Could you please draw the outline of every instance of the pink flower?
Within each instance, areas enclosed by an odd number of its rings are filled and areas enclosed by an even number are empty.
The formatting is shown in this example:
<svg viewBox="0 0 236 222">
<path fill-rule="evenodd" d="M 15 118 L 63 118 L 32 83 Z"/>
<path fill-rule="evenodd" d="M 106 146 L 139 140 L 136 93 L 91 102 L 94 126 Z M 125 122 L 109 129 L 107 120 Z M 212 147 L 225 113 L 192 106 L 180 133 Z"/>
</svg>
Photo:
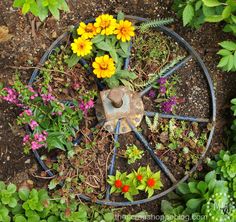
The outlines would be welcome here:
<svg viewBox="0 0 236 222">
<path fill-rule="evenodd" d="M 95 101 L 91 100 L 87 102 L 85 106 L 86 109 L 89 109 L 94 107 L 94 102 Z"/>
<path fill-rule="evenodd" d="M 44 130 L 42 133 L 47 137 L 48 135 L 47 131 Z"/>
<path fill-rule="evenodd" d="M 25 145 L 29 140 L 30 136 L 29 135 L 25 135 L 23 138 L 23 145 Z"/>
<path fill-rule="evenodd" d="M 32 130 L 33 130 L 38 126 L 40 125 L 34 120 L 31 120 L 30 124 L 29 124 Z"/>
<path fill-rule="evenodd" d="M 44 145 L 42 144 L 41 144 L 35 141 L 32 141 L 31 144 L 31 148 L 32 150 L 36 150 L 42 147 Z"/>
<path fill-rule="evenodd" d="M 48 94 L 42 94 L 41 96 L 44 102 L 48 102 L 56 99 L 55 98 L 51 93 Z"/>
<path fill-rule="evenodd" d="M 2 99 L 6 101 L 14 104 L 18 106 L 22 106 L 22 105 L 19 100 L 18 97 L 19 95 L 14 89 L 6 87 L 2 89 L 5 90 L 7 94 L 6 96 L 2 96 Z"/>
<path fill-rule="evenodd" d="M 42 142 L 46 141 L 46 136 L 45 135 L 36 133 L 34 136 L 34 139 L 38 142 Z"/>
<path fill-rule="evenodd" d="M 33 114 L 31 110 L 29 109 L 25 110 L 19 115 L 22 116 L 25 114 L 28 116 L 32 116 Z"/>
</svg>

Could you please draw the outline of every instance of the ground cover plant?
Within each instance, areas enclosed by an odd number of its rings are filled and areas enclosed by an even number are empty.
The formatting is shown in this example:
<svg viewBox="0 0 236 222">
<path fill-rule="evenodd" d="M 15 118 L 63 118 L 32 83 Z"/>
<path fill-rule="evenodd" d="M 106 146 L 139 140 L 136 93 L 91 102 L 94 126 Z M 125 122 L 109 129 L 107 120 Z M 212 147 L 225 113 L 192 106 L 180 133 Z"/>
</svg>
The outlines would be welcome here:
<svg viewBox="0 0 236 222">
<path fill-rule="evenodd" d="M 236 19 L 234 14 L 236 10 L 236 5 L 235 1 L 231 0 L 218 1 L 218 0 L 214 1 L 208 0 L 196 0 L 192 1 L 188 0 L 175 0 L 174 3 L 173 8 L 177 13 L 179 17 L 182 17 L 184 26 L 189 25 L 194 28 L 198 28 L 206 22 L 210 22 L 215 23 L 223 22 L 224 26 L 223 31 L 232 33 L 235 37 L 236 33 Z M 235 41 L 230 40 L 226 40 L 218 44 L 223 48 L 216 53 L 222 57 L 217 67 L 224 69 L 223 70 L 228 72 L 230 71 L 234 72 L 236 69 L 236 53 L 235 49 L 236 45 Z"/>
</svg>

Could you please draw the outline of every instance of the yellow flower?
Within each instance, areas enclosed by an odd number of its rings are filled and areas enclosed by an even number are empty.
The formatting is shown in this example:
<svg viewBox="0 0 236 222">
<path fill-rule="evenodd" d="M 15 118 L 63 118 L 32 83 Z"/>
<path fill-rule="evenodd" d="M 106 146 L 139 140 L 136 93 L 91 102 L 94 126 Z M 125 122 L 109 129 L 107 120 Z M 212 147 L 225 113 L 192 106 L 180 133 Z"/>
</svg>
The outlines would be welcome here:
<svg viewBox="0 0 236 222">
<path fill-rule="evenodd" d="M 71 46 L 73 53 L 76 53 L 78 57 L 82 56 L 86 56 L 86 55 L 90 54 L 90 53 L 92 49 L 92 42 L 90 40 L 82 38 L 81 36 L 80 38 L 76 39 L 74 39 L 74 41 L 71 45 Z"/>
<path fill-rule="evenodd" d="M 80 22 L 79 27 L 77 30 L 78 35 L 80 35 L 84 38 L 86 39 L 88 38 L 92 38 L 97 34 L 99 30 L 95 27 L 93 23 L 88 23 L 87 26 L 84 22 Z"/>
<path fill-rule="evenodd" d="M 96 18 L 96 22 L 94 24 L 95 27 L 98 28 L 99 33 L 101 33 L 103 35 L 109 35 L 113 34 L 116 27 L 116 19 L 114 19 L 112 15 L 107 14 L 103 14 L 101 15 Z"/>
<path fill-rule="evenodd" d="M 118 35 L 117 36 L 118 41 L 119 40 L 121 39 L 122 42 L 130 41 L 131 37 L 133 37 L 135 35 L 134 31 L 134 27 L 130 21 L 126 20 L 122 20 L 117 24 L 116 31 L 115 29 L 114 34 Z"/>
<path fill-rule="evenodd" d="M 105 56 L 96 57 L 96 58 L 92 65 L 94 69 L 93 71 L 95 75 L 99 78 L 110 78 L 115 72 L 115 65 L 113 59 L 108 56 L 109 55 L 103 55 Z"/>
</svg>

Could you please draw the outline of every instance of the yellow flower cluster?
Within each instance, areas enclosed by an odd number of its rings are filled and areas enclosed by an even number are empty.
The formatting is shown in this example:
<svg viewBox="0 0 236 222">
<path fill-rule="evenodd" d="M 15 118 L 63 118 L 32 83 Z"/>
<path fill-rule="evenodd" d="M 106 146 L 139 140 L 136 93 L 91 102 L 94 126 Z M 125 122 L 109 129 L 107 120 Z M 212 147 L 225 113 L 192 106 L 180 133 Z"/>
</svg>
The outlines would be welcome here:
<svg viewBox="0 0 236 222">
<path fill-rule="evenodd" d="M 103 35 L 116 35 L 117 39 L 123 42 L 129 41 L 134 35 L 134 27 L 131 22 L 127 20 L 123 20 L 117 21 L 112 15 L 106 14 L 102 14 L 96 18 L 94 23 L 90 23 L 86 24 L 84 22 L 80 22 L 79 26 L 77 30 L 77 33 L 80 37 L 74 41 L 71 45 L 72 51 L 80 57 L 82 57 L 90 54 L 92 50 L 92 43 L 91 39 L 98 35 L 98 34 Z M 101 56 L 96 58 L 93 64 L 94 70 L 94 74 L 99 78 L 110 78 L 115 72 L 115 67 L 113 59 L 107 55 Z"/>
</svg>

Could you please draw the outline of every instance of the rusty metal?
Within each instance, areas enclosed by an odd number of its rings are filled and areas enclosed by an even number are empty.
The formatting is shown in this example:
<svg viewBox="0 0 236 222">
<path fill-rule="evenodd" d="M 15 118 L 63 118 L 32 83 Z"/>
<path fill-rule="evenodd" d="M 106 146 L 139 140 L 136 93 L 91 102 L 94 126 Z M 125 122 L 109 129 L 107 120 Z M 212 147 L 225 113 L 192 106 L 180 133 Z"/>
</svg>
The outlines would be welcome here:
<svg viewBox="0 0 236 222">
<path fill-rule="evenodd" d="M 129 118 L 131 122 L 135 127 L 139 126 L 142 120 L 144 113 L 144 106 L 140 95 L 136 92 L 130 91 L 127 87 L 120 87 L 103 91 L 100 92 L 100 95 L 95 106 L 96 111 L 96 115 L 99 121 L 104 121 L 104 128 L 111 133 L 114 132 L 118 120 L 120 120 L 120 129 L 119 133 L 122 134 L 130 132 L 132 130 L 126 121 L 126 118 Z"/>
</svg>

